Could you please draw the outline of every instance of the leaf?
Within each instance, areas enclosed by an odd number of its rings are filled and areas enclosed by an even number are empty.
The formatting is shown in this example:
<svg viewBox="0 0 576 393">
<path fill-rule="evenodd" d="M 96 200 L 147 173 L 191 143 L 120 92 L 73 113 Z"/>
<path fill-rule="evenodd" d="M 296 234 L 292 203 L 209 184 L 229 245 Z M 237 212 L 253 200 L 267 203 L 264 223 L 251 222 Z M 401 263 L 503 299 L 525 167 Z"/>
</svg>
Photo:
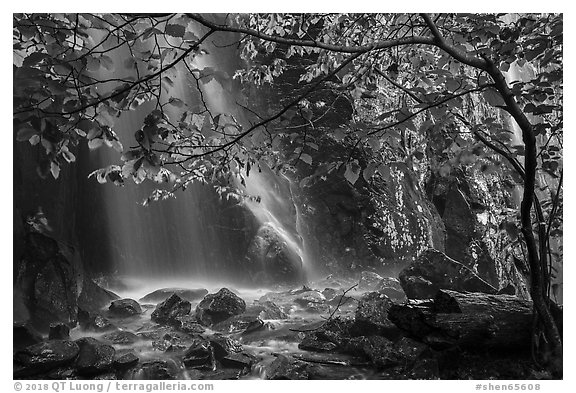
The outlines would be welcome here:
<svg viewBox="0 0 576 393">
<path fill-rule="evenodd" d="M 177 37 L 182 38 L 185 34 L 185 27 L 181 25 L 177 24 L 170 24 L 166 26 L 165 31 L 166 34 L 173 37 Z"/>
<path fill-rule="evenodd" d="M 38 135 L 34 135 L 29 139 L 29 143 L 33 146 L 39 143 L 40 141 L 40 136 Z"/>
<path fill-rule="evenodd" d="M 185 104 L 182 100 L 171 96 L 167 103 L 178 108 L 180 108 L 184 106 Z"/>
<path fill-rule="evenodd" d="M 446 89 L 452 92 L 454 92 L 459 89 L 461 85 L 458 81 L 453 79 L 449 79 L 446 83 Z"/>
<path fill-rule="evenodd" d="M 378 168 L 379 164 L 375 162 L 372 162 L 367 165 L 367 166 L 363 171 L 363 176 L 364 178 L 367 182 L 373 177 L 376 172 Z"/>
<path fill-rule="evenodd" d="M 33 136 L 38 134 L 38 131 L 30 127 L 26 127 L 21 129 L 17 132 L 16 139 L 17 141 L 21 142 L 31 140 L 29 139 Z"/>
<path fill-rule="evenodd" d="M 92 150 L 96 149 L 102 145 L 103 143 L 103 139 L 99 138 L 95 138 L 91 140 L 89 140 L 88 145 L 89 149 Z"/>
<path fill-rule="evenodd" d="M 109 56 L 103 55 L 100 58 L 100 62 L 104 68 L 108 70 L 109 71 L 113 71 L 114 69 L 114 64 L 113 60 Z"/>
<path fill-rule="evenodd" d="M 451 166 L 447 164 L 446 164 L 439 168 L 439 173 L 441 177 L 446 177 L 450 175 L 451 171 Z"/>
<path fill-rule="evenodd" d="M 380 150 L 381 146 L 381 142 L 380 138 L 376 137 L 371 137 L 368 139 L 368 143 L 374 151 L 376 151 Z"/>
<path fill-rule="evenodd" d="M 333 139 L 334 139 L 337 141 L 342 141 L 346 136 L 343 130 L 344 129 L 338 128 L 334 130 L 331 135 Z"/>
<path fill-rule="evenodd" d="M 312 157 L 309 155 L 304 153 L 300 155 L 300 160 L 301 160 L 308 164 L 308 165 L 312 165 Z"/>
<path fill-rule="evenodd" d="M 344 175 L 347 181 L 353 185 L 355 184 L 359 177 L 361 168 L 360 167 L 357 160 L 353 160 L 355 161 L 348 162 L 346 165 L 346 169 Z"/>
<path fill-rule="evenodd" d="M 76 158 L 74 154 L 67 150 L 65 151 L 63 151 L 62 154 L 63 158 L 69 163 L 77 161 L 76 160 Z"/>
<path fill-rule="evenodd" d="M 174 83 L 171 78 L 170 78 L 166 76 L 161 78 L 162 82 L 166 83 L 169 87 L 173 87 L 174 85 Z"/>
<path fill-rule="evenodd" d="M 132 69 L 132 68 L 136 68 L 137 63 L 135 58 L 131 57 L 130 57 L 126 59 L 123 64 L 124 64 L 125 68 Z"/>
<path fill-rule="evenodd" d="M 50 171 L 54 179 L 58 179 L 60 171 L 60 167 L 56 162 L 52 161 L 51 162 L 50 167 Z"/>
<path fill-rule="evenodd" d="M 490 105 L 497 107 L 505 106 L 506 105 L 503 98 L 502 97 L 497 91 L 491 88 L 489 88 L 483 92 L 483 96 Z"/>
</svg>

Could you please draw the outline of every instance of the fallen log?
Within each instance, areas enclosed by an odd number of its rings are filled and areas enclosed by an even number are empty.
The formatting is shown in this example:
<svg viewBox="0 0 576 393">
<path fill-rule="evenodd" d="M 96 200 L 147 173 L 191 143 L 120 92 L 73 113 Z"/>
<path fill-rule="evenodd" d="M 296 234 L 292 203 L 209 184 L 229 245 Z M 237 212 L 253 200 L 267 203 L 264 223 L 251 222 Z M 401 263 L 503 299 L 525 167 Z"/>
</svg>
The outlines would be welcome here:
<svg viewBox="0 0 576 393">
<path fill-rule="evenodd" d="M 463 293 L 445 290 L 439 290 L 433 302 L 424 307 L 420 304 L 416 306 L 410 305 L 395 305 L 389 310 L 388 318 L 400 328 L 434 348 L 441 349 L 456 346 L 464 348 L 474 348 L 529 349 L 531 340 L 532 312 L 531 302 L 520 299 L 510 295 L 496 295 L 481 293 Z"/>
</svg>

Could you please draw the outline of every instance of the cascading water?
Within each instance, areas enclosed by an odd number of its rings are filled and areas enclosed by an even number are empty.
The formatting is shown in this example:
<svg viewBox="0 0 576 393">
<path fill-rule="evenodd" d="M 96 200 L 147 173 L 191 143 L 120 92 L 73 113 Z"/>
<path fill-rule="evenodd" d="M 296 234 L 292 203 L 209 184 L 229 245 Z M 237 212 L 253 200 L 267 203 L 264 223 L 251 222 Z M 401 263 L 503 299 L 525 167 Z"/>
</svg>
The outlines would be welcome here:
<svg viewBox="0 0 576 393">
<path fill-rule="evenodd" d="M 288 179 L 279 178 L 266 167 L 260 172 L 254 169 L 246 179 L 246 190 L 248 194 L 260 197 L 261 202 L 247 201 L 239 204 L 220 200 L 211 186 L 194 184 L 174 199 L 157 202 L 145 207 L 140 204 L 159 185 L 147 183 L 136 185 L 129 180 L 123 188 L 105 183 L 102 196 L 106 201 L 108 228 L 101 228 L 108 233 L 112 263 L 119 275 L 148 282 L 185 285 L 194 282 L 219 282 L 236 281 L 245 273 L 239 263 L 245 257 L 246 247 L 254 233 L 252 220 L 256 220 L 258 225 L 272 225 L 288 247 L 299 255 L 303 256 L 302 243 L 296 225 L 297 210 L 290 199 L 291 193 Z M 230 113 L 241 122 L 246 124 L 242 111 L 236 103 L 237 93 L 226 91 L 218 82 L 213 80 L 203 85 L 203 97 L 205 105 L 214 113 Z M 134 133 L 141 128 L 146 114 L 153 110 L 153 104 L 148 103 L 131 112 L 123 114 L 116 122 L 114 128 L 125 148 L 134 145 Z M 210 45 L 208 49 L 209 55 L 199 56 L 195 61 L 197 68 L 211 67 L 216 71 L 223 71 L 231 75 L 237 63 L 237 52 L 233 49 Z M 196 82 L 179 70 L 170 93 L 170 97 L 178 97 L 193 108 L 199 104 L 199 97 L 192 92 L 196 89 Z M 94 168 L 120 163 L 119 153 L 104 147 L 99 149 L 92 161 Z M 116 53 L 115 63 L 120 64 L 127 54 Z M 246 211 L 246 206 L 252 214 L 252 219 Z"/>
</svg>

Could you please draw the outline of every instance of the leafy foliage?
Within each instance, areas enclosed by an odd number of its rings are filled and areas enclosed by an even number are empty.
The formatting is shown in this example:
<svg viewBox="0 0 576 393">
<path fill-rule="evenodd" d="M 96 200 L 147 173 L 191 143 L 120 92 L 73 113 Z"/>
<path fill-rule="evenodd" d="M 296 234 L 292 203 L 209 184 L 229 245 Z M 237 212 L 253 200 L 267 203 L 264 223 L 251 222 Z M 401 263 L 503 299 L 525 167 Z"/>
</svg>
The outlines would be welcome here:
<svg viewBox="0 0 576 393">
<path fill-rule="evenodd" d="M 123 164 L 100 169 L 91 174 L 98 181 L 121 185 L 129 178 L 137 184 L 147 180 L 169 185 L 150 196 L 149 201 L 169 198 L 195 181 L 215 184 L 221 194 L 241 198 L 246 175 L 264 164 L 278 171 L 292 171 L 304 165 L 312 173 L 301 181 L 302 188 L 333 171 L 339 171 L 350 184 L 387 178 L 387 163 L 403 160 L 420 173 L 454 179 L 462 169 L 495 183 L 506 181 L 509 193 L 524 185 L 522 210 L 496 210 L 497 224 L 517 253 L 527 254 L 534 298 L 551 342 L 557 339 L 542 297 L 550 296 L 550 276 L 562 258 L 561 246 L 553 246 L 562 235 L 563 17 L 557 14 L 258 14 L 208 17 L 192 14 L 125 15 L 117 14 L 15 14 L 13 18 L 14 66 L 14 138 L 32 144 L 45 153 L 38 172 L 58 178 L 61 166 L 75 161 L 74 147 L 84 139 L 92 150 L 105 145 L 121 153 Z M 244 64 L 231 74 L 210 64 L 208 51 L 217 45 L 209 42 L 217 37 L 227 41 L 220 46 L 237 47 Z M 145 119 L 129 148 L 121 145 L 116 121 L 126 112 L 140 112 Z M 245 100 L 238 91 L 237 83 L 251 93 L 285 87 L 283 96 L 265 106 Z M 350 155 L 323 162 L 318 153 L 327 141 L 345 146 Z M 235 105 L 215 105 L 210 102 L 215 86 L 237 98 Z M 358 160 L 359 149 L 370 160 Z M 192 92 L 184 95 L 182 85 Z"/>
</svg>

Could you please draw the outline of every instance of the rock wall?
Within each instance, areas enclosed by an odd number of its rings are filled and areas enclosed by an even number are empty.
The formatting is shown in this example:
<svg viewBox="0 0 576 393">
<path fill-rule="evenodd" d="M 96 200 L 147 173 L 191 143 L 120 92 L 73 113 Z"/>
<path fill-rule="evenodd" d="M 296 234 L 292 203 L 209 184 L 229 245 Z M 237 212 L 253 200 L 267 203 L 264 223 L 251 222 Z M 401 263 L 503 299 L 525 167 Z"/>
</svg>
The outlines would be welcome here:
<svg viewBox="0 0 576 393">
<path fill-rule="evenodd" d="M 385 178 L 379 174 L 375 175 L 369 183 L 361 177 L 353 185 L 346 180 L 342 170 L 334 172 L 307 187 L 301 188 L 296 194 L 296 199 L 301 208 L 303 236 L 307 241 L 307 256 L 317 268 L 318 272 L 332 273 L 336 270 L 344 274 L 359 272 L 368 268 L 394 276 L 405 266 L 416 258 L 419 253 L 430 247 L 444 250 L 444 226 L 435 208 L 426 198 L 419 186 L 414 173 L 403 163 L 392 163 L 388 165 L 389 175 Z M 339 147 L 333 145 L 332 149 L 319 148 L 325 154 L 338 154 Z M 310 170 L 301 169 L 301 176 L 306 175 Z"/>
</svg>

